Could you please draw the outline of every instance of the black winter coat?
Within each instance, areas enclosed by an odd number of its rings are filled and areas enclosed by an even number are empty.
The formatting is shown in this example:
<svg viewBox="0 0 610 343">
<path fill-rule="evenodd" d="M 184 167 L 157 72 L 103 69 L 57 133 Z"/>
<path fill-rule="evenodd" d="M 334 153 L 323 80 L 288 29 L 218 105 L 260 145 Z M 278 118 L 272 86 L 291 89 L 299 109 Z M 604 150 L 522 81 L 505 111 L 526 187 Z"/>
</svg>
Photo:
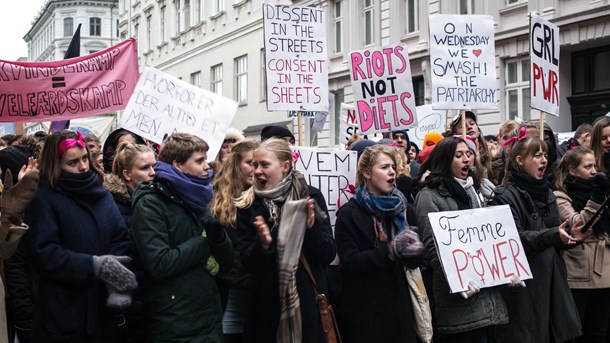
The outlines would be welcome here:
<svg viewBox="0 0 610 343">
<path fill-rule="evenodd" d="M 577 310 L 567 282 L 567 274 L 565 265 L 557 250 L 566 248 L 559 236 L 559 226 L 561 222 L 555 196 L 550 189 L 547 204 L 534 202 L 527 192 L 510 183 L 508 185 L 496 187 L 493 205 L 509 204 L 534 278 L 525 281 L 527 288 L 506 288 L 503 293 L 509 314 L 510 323 L 497 327 L 497 342 L 521 342 L 525 343 L 564 342 L 581 335 L 581 326 Z"/>
<path fill-rule="evenodd" d="M 388 245 L 375 246 L 376 237 L 372 218 L 356 204 L 354 198 L 341 207 L 336 215 L 335 236 L 340 257 L 343 280 L 340 326 L 342 337 L 345 342 L 416 342 L 412 305 L 408 285 L 406 280 L 404 266 L 390 260 Z M 422 261 L 422 255 L 409 260 L 408 268 L 417 268 Z"/>
<path fill-rule="evenodd" d="M 257 238 L 257 231 L 253 224 L 255 216 L 262 216 L 268 222 L 269 214 L 260 197 L 255 197 L 254 202 L 247 208 L 237 210 L 237 219 L 236 224 L 238 237 L 234 240 L 234 245 L 239 251 L 242 263 L 246 270 L 252 274 L 251 285 L 253 292 L 252 304 L 248 309 L 244 334 L 244 342 L 267 343 L 276 342 L 276 336 L 280 315 L 280 304 L 276 246 L 277 230 L 272 230 L 271 234 L 274 241 L 268 249 L 264 251 Z M 336 256 L 336 249 L 328 216 L 325 220 L 316 222 L 314 226 L 306 231 L 303 243 L 302 250 L 309 264 L 318 286 L 323 293 L 328 294 L 328 288 L 324 270 Z M 297 290 L 299 295 L 302 324 L 302 342 L 325 342 L 318 306 L 315 300 L 313 287 L 303 266 L 299 263 L 296 275 Z M 316 188 L 309 186 L 309 196 L 317 202 L 323 210 L 327 212 L 326 200 Z"/>
</svg>

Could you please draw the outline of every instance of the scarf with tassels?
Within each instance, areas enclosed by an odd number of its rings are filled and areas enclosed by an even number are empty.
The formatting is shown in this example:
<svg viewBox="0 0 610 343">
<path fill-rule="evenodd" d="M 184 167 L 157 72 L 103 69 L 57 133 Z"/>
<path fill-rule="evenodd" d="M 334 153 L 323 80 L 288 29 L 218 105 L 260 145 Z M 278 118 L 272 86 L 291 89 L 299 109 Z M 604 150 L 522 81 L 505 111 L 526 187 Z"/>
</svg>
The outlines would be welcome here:
<svg viewBox="0 0 610 343">
<path fill-rule="evenodd" d="M 277 342 L 289 342 L 300 343 L 302 339 L 302 323 L 300 309 L 300 301 L 296 284 L 296 274 L 306 229 L 308 187 L 303 175 L 294 169 L 271 190 L 264 191 L 259 189 L 257 182 L 253 183 L 255 195 L 261 198 L 264 205 L 269 211 L 273 227 L 278 230 L 276 242 L 280 299 L 280 320 L 276 334 Z"/>
</svg>

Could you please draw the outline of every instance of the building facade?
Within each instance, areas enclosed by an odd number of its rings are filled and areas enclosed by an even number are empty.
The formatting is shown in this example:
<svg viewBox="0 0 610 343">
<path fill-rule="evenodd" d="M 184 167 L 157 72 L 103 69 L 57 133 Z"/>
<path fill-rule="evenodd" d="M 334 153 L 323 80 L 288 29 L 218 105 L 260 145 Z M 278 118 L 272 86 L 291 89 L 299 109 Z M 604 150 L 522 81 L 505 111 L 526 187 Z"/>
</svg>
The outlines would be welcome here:
<svg viewBox="0 0 610 343">
<path fill-rule="evenodd" d="M 538 111 L 529 110 L 529 12 L 535 12 L 559 26 L 561 38 L 560 73 L 560 117 L 547 115 L 546 120 L 556 131 L 570 131 L 583 122 L 588 122 L 610 111 L 610 71 L 606 66 L 610 64 L 610 4 L 605 0 L 457 0 L 298 0 L 271 2 L 323 8 L 326 14 L 329 69 L 329 90 L 336 96 L 324 130 L 317 134 L 310 131 L 308 119 L 303 123 L 304 145 L 338 146 L 340 102 L 353 103 L 352 89 L 348 71 L 348 55 L 350 51 L 401 43 L 407 45 L 410 57 L 417 105 L 430 103 L 429 14 L 485 14 L 493 16 L 495 24 L 496 72 L 498 82 L 499 100 L 497 110 L 478 110 L 478 120 L 484 134 L 495 134 L 502 121 L 517 118 L 538 121 Z M 262 0 L 119 0 L 120 37 L 137 36 L 139 43 L 140 66 L 152 66 L 199 86 L 234 99 L 240 104 L 233 126 L 255 136 L 264 124 L 277 123 L 292 126 L 296 134 L 295 120 L 288 118 L 286 112 L 267 112 L 265 101 Z"/>
<path fill-rule="evenodd" d="M 118 0 L 48 0 L 43 6 L 34 20 L 31 28 L 23 38 L 28 45 L 28 61 L 51 61 L 63 59 L 72 38 L 79 24 L 81 24 L 81 55 L 89 54 L 110 47 L 118 42 Z"/>
</svg>

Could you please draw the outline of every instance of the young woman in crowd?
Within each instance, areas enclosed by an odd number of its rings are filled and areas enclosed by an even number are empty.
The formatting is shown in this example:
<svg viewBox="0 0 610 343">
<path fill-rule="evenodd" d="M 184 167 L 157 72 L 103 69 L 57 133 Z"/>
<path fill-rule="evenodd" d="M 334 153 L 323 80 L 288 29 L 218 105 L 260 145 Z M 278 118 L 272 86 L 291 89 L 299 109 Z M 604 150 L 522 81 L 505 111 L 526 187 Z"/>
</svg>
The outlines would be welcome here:
<svg viewBox="0 0 610 343">
<path fill-rule="evenodd" d="M 409 162 L 410 171 L 410 175 L 412 178 L 416 176 L 418 172 L 420 167 L 420 163 L 418 161 L 418 156 L 421 151 L 417 144 L 413 142 L 410 142 L 410 146 L 408 151 L 409 155 L 410 163 Z"/>
<path fill-rule="evenodd" d="M 222 168 L 231 154 L 233 146 L 238 142 L 245 139 L 242 133 L 238 130 L 233 128 L 229 128 L 226 133 L 223 142 L 219 151 L 212 165 L 212 169 L 215 176 L 222 170 Z"/>
<path fill-rule="evenodd" d="M 336 251 L 324 198 L 317 189 L 308 186 L 302 174 L 293 169 L 293 155 L 288 143 L 280 139 L 272 138 L 263 142 L 254 152 L 254 186 L 239 199 L 236 225 L 239 238 L 235 242 L 245 269 L 252 274 L 252 303 L 249 307 L 243 341 L 252 342 L 292 341 L 315 342 L 326 342 L 312 285 L 303 263 L 299 263 L 299 254 L 309 266 L 317 284 L 323 293 L 328 294 L 324 270 L 335 257 Z M 288 242 L 292 245 L 286 245 L 284 239 L 287 235 L 293 237 Z M 304 232 L 296 228 L 300 225 L 305 225 Z"/>
<path fill-rule="evenodd" d="M 496 338 L 498 342 L 564 342 L 580 336 L 581 332 L 580 322 L 574 301 L 568 286 L 565 265 L 557 251 L 574 247 L 575 243 L 587 237 L 580 232 L 580 223 L 570 229 L 569 220 L 562 223 L 555 196 L 550 189 L 544 173 L 548 163 L 546 144 L 537 136 L 528 137 L 525 127 L 519 134 L 508 141 L 510 147 L 509 164 L 505 184 L 496 188 L 493 205 L 509 205 L 534 278 L 525 281 L 527 288 L 505 289 L 503 293 L 507 305 L 510 323 L 497 328 L 498 334 Z"/>
<path fill-rule="evenodd" d="M 594 153 L 596 161 L 596 168 L 598 172 L 605 172 L 610 170 L 610 117 L 603 116 L 599 118 L 594 122 L 591 137 L 591 148 Z"/>
<path fill-rule="evenodd" d="M 606 244 L 609 240 L 608 231 L 610 227 L 610 217 L 606 211 L 591 228 L 592 232 L 591 236 L 575 247 L 563 252 L 562 256 L 566 264 L 567 272 L 567 279 L 582 322 L 584 342 L 606 342 L 606 333 L 610 320 L 610 260 L 604 260 L 605 254 L 610 254 L 610 245 Z M 562 220 L 568 220 L 572 227 L 588 222 L 603 202 L 610 192 L 610 184 L 605 174 L 601 173 L 596 175 L 595 158 L 591 150 L 583 146 L 579 146 L 566 152 L 559 164 L 555 184 L 558 208 Z"/>
<path fill-rule="evenodd" d="M 151 148 L 146 145 L 123 142 L 117 148 L 112 166 L 112 173 L 104 174 L 104 185 L 111 193 L 128 229 L 131 230 L 133 211 L 131 206 L 133 193 L 140 182 L 152 182 L 156 173 L 153 167 L 156 162 L 155 154 Z M 146 332 L 141 290 L 134 291 L 132 304 L 124 315 L 125 321 L 118 334 L 118 342 L 128 342 L 133 343 L 146 341 Z M 139 279 L 142 274 L 141 266 L 137 262 L 132 265 Z"/>
<path fill-rule="evenodd" d="M 251 140 L 245 140 L 235 144 L 222 169 L 216 176 L 213 183 L 215 191 L 215 195 L 212 207 L 212 215 L 224 226 L 225 230 L 236 246 L 238 238 L 236 225 L 237 213 L 235 199 L 240 198 L 243 192 L 252 187 L 254 177 L 253 156 L 254 150 L 259 146 L 258 142 Z M 239 253 L 235 249 L 233 267 L 227 273 L 219 273 L 217 277 L 226 308 L 223 317 L 223 329 L 225 343 L 241 342 L 245 324 L 246 312 L 251 297 L 250 280 L 250 274 L 246 272 L 239 257 Z"/>
<path fill-rule="evenodd" d="M 488 148 L 483 135 L 477 123 L 477 118 L 474 112 L 470 111 L 466 111 L 465 115 L 466 121 L 466 133 L 462 133 L 462 123 L 460 114 L 455 116 L 451 124 L 451 134 L 456 136 L 463 135 L 467 135 L 471 137 L 476 141 L 477 149 L 478 149 L 477 154 L 479 160 L 483 168 L 484 173 L 481 178 L 486 178 L 496 185 L 498 182 L 495 178 L 493 171 L 492 164 L 493 158 Z"/>
<path fill-rule="evenodd" d="M 429 158 L 422 166 L 418 179 L 422 179 L 425 171 L 429 172 L 416 199 L 416 211 L 420 229 L 425 247 L 425 257 L 433 272 L 433 282 L 434 316 L 436 328 L 434 342 L 493 342 L 495 325 L 508 323 L 507 310 L 498 287 L 480 289 L 478 284 L 470 282 L 468 291 L 458 294 L 451 294 L 448 282 L 443 271 L 438 252 L 435 245 L 433 231 L 427 214 L 433 212 L 452 211 L 479 208 L 483 206 L 479 190 L 479 177 L 472 169 L 476 154 L 461 137 L 455 136 L 443 139 L 436 145 Z"/>
<path fill-rule="evenodd" d="M 204 140 L 191 134 L 175 133 L 166 139 L 159 153 L 153 181 L 140 183 L 133 195 L 133 211 L 132 230 L 138 258 L 145 272 L 142 285 L 147 316 L 147 337 L 150 342 L 222 342 L 222 312 L 220 298 L 214 277 L 219 271 L 228 270 L 233 262 L 233 251 L 231 242 L 220 224 L 211 218 L 208 206 L 213 197 L 213 191 L 208 174 L 207 152 L 209 148 Z"/>
<path fill-rule="evenodd" d="M 375 145 L 364 150 L 358 163 L 357 178 L 357 190 L 355 196 L 342 206 L 337 214 L 335 233 L 343 277 L 341 329 L 342 338 L 347 342 L 416 342 L 412 305 L 404 267 L 416 268 L 421 264 L 423 247 L 417 234 L 409 228 L 406 218 L 407 201 L 401 192 L 395 187 L 397 163 L 394 148 L 381 145 Z"/>
<path fill-rule="evenodd" d="M 30 226 L 24 240 L 26 255 L 36 271 L 35 303 L 33 314 L 31 342 L 114 342 L 115 316 L 110 307 L 120 308 L 129 303 L 130 293 L 137 286 L 134 274 L 123 266 L 131 252 L 127 230 L 110 193 L 102 186 L 102 178 L 94 169 L 81 134 L 68 131 L 62 131 L 49 136 L 39 158 L 40 186 L 34 200 L 26 211 L 25 220 Z"/>
<path fill-rule="evenodd" d="M 114 159 L 114 155 L 118 146 L 122 143 L 127 142 L 134 144 L 146 144 L 146 142 L 138 135 L 132 132 L 122 128 L 120 128 L 110 133 L 104 143 L 102 153 L 103 151 L 103 165 L 105 173 L 112 173 L 112 164 Z"/>
</svg>

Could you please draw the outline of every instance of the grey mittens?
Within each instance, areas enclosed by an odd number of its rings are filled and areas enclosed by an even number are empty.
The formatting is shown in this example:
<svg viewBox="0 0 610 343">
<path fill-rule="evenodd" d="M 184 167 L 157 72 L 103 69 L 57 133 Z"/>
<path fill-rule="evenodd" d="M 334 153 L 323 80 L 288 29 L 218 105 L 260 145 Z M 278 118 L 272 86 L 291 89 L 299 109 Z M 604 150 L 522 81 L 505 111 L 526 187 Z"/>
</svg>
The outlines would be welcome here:
<svg viewBox="0 0 610 343">
<path fill-rule="evenodd" d="M 132 301 L 131 293 L 137 286 L 137 282 L 134 273 L 123 265 L 131 263 L 131 258 L 127 256 L 120 256 L 104 255 L 102 256 L 93 256 L 93 266 L 95 275 L 106 284 L 108 293 L 107 304 L 108 307 L 118 309 L 124 309 L 130 306 Z"/>
<path fill-rule="evenodd" d="M 393 240 L 389 242 L 389 246 L 390 258 L 393 261 L 400 261 L 414 257 L 422 254 L 424 248 L 423 244 L 420 240 L 418 234 L 414 231 L 408 228 L 405 228 L 398 234 L 396 236 Z"/>
<path fill-rule="evenodd" d="M 93 262 L 94 272 L 97 277 L 108 285 L 113 287 L 120 292 L 125 292 L 134 290 L 137 286 L 135 275 L 120 262 L 119 258 L 126 263 L 129 258 L 124 256 L 118 257 L 110 255 L 104 255 L 102 256 L 93 256 Z"/>
</svg>

